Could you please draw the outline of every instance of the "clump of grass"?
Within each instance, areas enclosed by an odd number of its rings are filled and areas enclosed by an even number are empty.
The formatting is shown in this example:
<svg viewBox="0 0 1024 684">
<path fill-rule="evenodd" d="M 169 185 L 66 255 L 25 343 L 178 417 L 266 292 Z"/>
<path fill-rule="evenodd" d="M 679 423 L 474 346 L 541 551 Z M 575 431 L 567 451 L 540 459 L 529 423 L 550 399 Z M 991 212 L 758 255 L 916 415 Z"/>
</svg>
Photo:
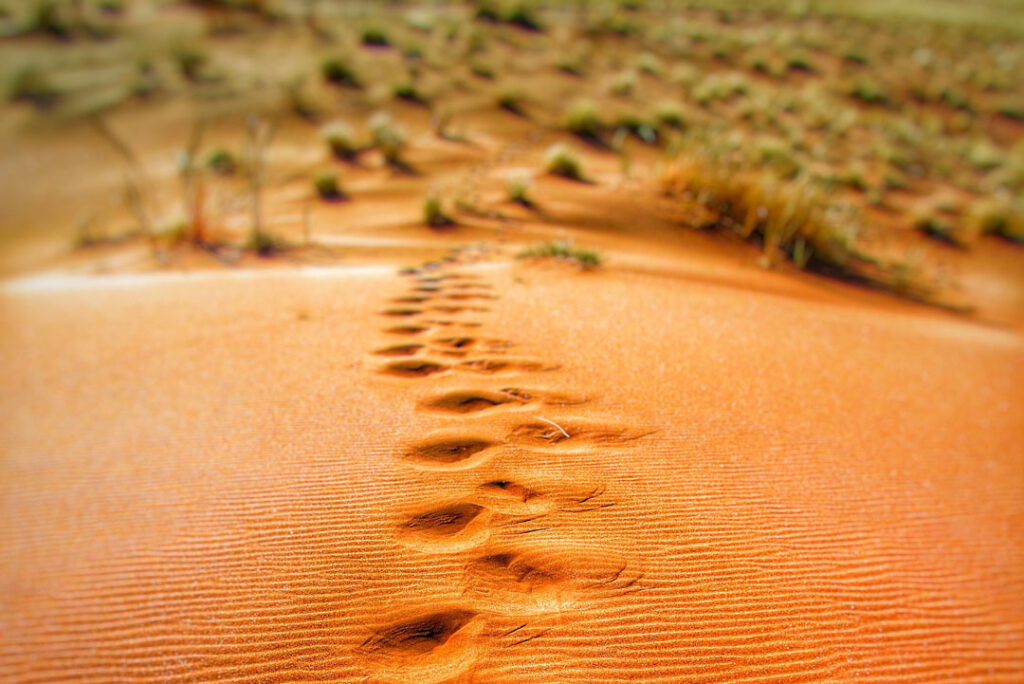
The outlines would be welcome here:
<svg viewBox="0 0 1024 684">
<path fill-rule="evenodd" d="M 562 72 L 573 76 L 580 77 L 584 74 L 584 69 L 583 60 L 577 57 L 563 56 L 556 61 L 556 67 Z"/>
<path fill-rule="evenodd" d="M 429 193 L 424 201 L 423 212 L 424 223 L 428 226 L 436 228 L 452 226 L 456 222 L 444 210 L 441 197 L 435 193 Z"/>
<path fill-rule="evenodd" d="M 219 148 L 210 152 L 206 159 L 206 167 L 217 174 L 224 175 L 233 175 L 238 169 L 238 162 L 235 156 L 228 150 L 224 148 Z"/>
<path fill-rule="evenodd" d="M 387 33 L 382 28 L 376 27 L 368 27 L 361 32 L 361 42 L 364 46 L 375 47 L 391 47 L 391 41 Z"/>
<path fill-rule="evenodd" d="M 632 135 L 647 144 L 652 145 L 657 143 L 659 138 L 656 122 L 651 121 L 635 113 L 623 113 L 615 120 L 615 127 Z"/>
<path fill-rule="evenodd" d="M 386 113 L 382 112 L 375 115 L 370 122 L 373 146 L 379 149 L 387 163 L 394 166 L 405 167 L 406 165 L 402 157 L 406 142 L 405 134 L 391 119 Z"/>
<path fill-rule="evenodd" d="M 979 201 L 971 207 L 968 216 L 968 220 L 974 231 L 979 234 L 994 234 L 1012 242 L 1020 244 L 1024 243 L 1024 208 L 1019 203 L 1015 205 L 1012 200 L 1004 196 L 987 197 Z"/>
<path fill-rule="evenodd" d="M 17 72 L 13 79 L 8 96 L 11 101 L 27 102 L 40 109 L 46 109 L 57 104 L 61 96 L 60 92 L 43 73 L 39 68 L 29 65 Z"/>
<path fill-rule="evenodd" d="M 330 171 L 324 171 L 317 174 L 314 179 L 314 187 L 317 194 L 321 199 L 328 201 L 339 201 L 345 198 L 345 194 L 339 186 L 337 174 Z"/>
<path fill-rule="evenodd" d="M 352 130 L 348 125 L 340 124 L 333 124 L 324 129 L 323 134 L 324 139 L 332 155 L 339 160 L 350 161 L 354 160 L 360 151 L 358 146 L 354 142 Z"/>
<path fill-rule="evenodd" d="M 681 130 L 686 128 L 685 116 L 681 107 L 674 103 L 668 102 L 658 106 L 655 113 L 655 118 L 660 124 Z"/>
<path fill-rule="evenodd" d="M 601 263 L 601 258 L 597 252 L 576 247 L 571 242 L 563 240 L 546 242 L 521 251 L 516 258 L 527 259 L 552 258 L 567 261 L 576 265 L 585 271 L 598 267 Z"/>
<path fill-rule="evenodd" d="M 202 77 L 202 72 L 208 61 L 207 55 L 195 49 L 188 47 L 182 47 L 174 55 L 179 71 L 184 78 L 191 82 L 198 82 Z"/>
<path fill-rule="evenodd" d="M 580 181 L 584 180 L 581 164 L 578 154 L 567 146 L 559 143 L 549 148 L 546 155 L 546 168 L 549 173 L 571 179 Z"/>
<path fill-rule="evenodd" d="M 244 247 L 261 256 L 267 257 L 287 251 L 292 246 L 286 241 L 280 237 L 267 232 L 263 230 L 253 230 L 250 235 Z"/>
<path fill-rule="evenodd" d="M 630 70 L 626 70 L 617 75 L 611 85 L 610 90 L 613 94 L 619 97 L 627 97 L 633 94 L 636 82 L 636 73 Z"/>
<path fill-rule="evenodd" d="M 361 81 L 353 67 L 346 62 L 338 58 L 327 58 L 321 64 L 321 73 L 325 81 L 337 86 L 353 88 L 358 89 L 362 87 Z"/>
<path fill-rule="evenodd" d="M 888 107 L 892 107 L 894 103 L 890 96 L 874 81 L 862 78 L 857 80 L 849 90 L 849 96 L 866 104 Z"/>
<path fill-rule="evenodd" d="M 495 75 L 493 68 L 482 62 L 476 61 L 470 64 L 470 71 L 476 76 L 488 80 L 494 79 Z"/>
<path fill-rule="evenodd" d="M 522 117 L 525 113 L 523 108 L 524 100 L 524 96 L 521 90 L 515 89 L 507 89 L 498 94 L 497 103 L 499 107 Z"/>
<path fill-rule="evenodd" d="M 509 200 L 528 208 L 535 208 L 535 203 L 529 195 L 531 186 L 531 182 L 529 178 L 524 176 L 514 175 L 508 177 L 505 182 L 506 192 Z"/>
<path fill-rule="evenodd" d="M 852 208 L 825 200 L 818 190 L 806 180 L 785 182 L 769 172 L 743 172 L 729 164 L 696 157 L 679 159 L 663 176 L 663 185 L 668 195 L 682 194 L 695 200 L 709 212 L 701 225 L 705 227 L 729 229 L 744 237 L 760 240 L 764 252 L 763 263 L 770 264 L 786 258 L 802 268 L 806 266 L 823 272 L 857 280 L 920 300 L 935 302 L 935 291 L 912 271 L 908 263 L 900 260 L 885 260 L 864 250 L 858 241 L 860 223 Z"/>
<path fill-rule="evenodd" d="M 402 81 L 394 85 L 392 89 L 392 93 L 395 98 L 418 104 L 427 104 L 428 98 L 410 81 Z"/>
<path fill-rule="evenodd" d="M 581 100 L 576 102 L 570 107 L 565 116 L 565 128 L 570 132 L 589 141 L 599 141 L 604 128 L 594 104 L 587 100 Z"/>
<path fill-rule="evenodd" d="M 542 31 L 544 27 L 531 6 L 524 2 L 518 2 L 509 7 L 504 14 L 502 18 L 505 22 L 531 31 Z"/>
</svg>

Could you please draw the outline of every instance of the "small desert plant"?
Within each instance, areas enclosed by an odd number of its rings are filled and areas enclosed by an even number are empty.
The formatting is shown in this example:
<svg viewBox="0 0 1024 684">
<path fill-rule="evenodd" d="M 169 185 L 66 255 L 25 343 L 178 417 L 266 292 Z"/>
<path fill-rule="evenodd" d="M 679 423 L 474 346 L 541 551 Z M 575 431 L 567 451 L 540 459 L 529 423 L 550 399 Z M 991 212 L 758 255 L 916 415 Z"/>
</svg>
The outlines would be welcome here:
<svg viewBox="0 0 1024 684">
<path fill-rule="evenodd" d="M 516 256 L 523 259 L 550 258 L 565 260 L 574 263 L 582 269 L 587 270 L 600 266 L 601 260 L 597 252 L 575 247 L 570 241 L 560 240 L 558 241 L 550 241 L 534 247 L 523 250 Z"/>
<path fill-rule="evenodd" d="M 42 72 L 38 67 L 30 65 L 25 67 L 16 73 L 13 79 L 8 96 L 11 101 L 27 102 L 40 109 L 44 109 L 56 105 L 61 96 L 60 92 Z"/>
<path fill-rule="evenodd" d="M 290 246 L 287 242 L 278 236 L 262 231 L 253 231 L 250 235 L 244 247 L 261 256 L 270 256 L 288 250 Z"/>
<path fill-rule="evenodd" d="M 208 61 L 208 57 L 203 53 L 190 47 L 183 47 L 176 51 L 175 57 L 179 71 L 185 79 L 192 82 L 196 82 L 200 80 L 202 76 L 202 71 Z"/>
<path fill-rule="evenodd" d="M 425 104 L 428 100 L 424 94 L 410 81 L 403 81 L 394 85 L 392 89 L 392 93 L 395 98 L 418 104 Z"/>
<path fill-rule="evenodd" d="M 601 134 L 604 130 L 604 126 L 599 117 L 593 102 L 583 100 L 575 103 L 570 107 L 565 116 L 565 128 L 570 132 L 582 138 L 593 141 L 599 140 Z"/>
<path fill-rule="evenodd" d="M 524 113 L 523 107 L 524 97 L 523 93 L 517 89 L 507 89 L 499 93 L 497 100 L 498 106 L 503 109 L 512 113 L 522 116 Z"/>
<path fill-rule="evenodd" d="M 583 60 L 577 57 L 560 57 L 556 63 L 556 67 L 562 72 L 568 74 L 579 77 L 583 75 L 584 69 Z"/>
<path fill-rule="evenodd" d="M 615 122 L 615 127 L 620 130 L 623 130 L 648 144 L 656 144 L 659 138 L 656 122 L 650 121 L 636 114 L 630 113 L 626 113 L 620 115 Z"/>
<path fill-rule="evenodd" d="M 532 7 L 524 2 L 520 2 L 513 5 L 506 10 L 502 17 L 504 22 L 532 31 L 543 31 L 543 26 Z"/>
<path fill-rule="evenodd" d="M 351 128 L 344 124 L 332 124 L 323 131 L 324 138 L 333 156 L 338 159 L 348 161 L 352 161 L 359 154 L 359 148 L 354 142 Z"/>
<path fill-rule="evenodd" d="M 529 195 L 531 185 L 530 178 L 523 176 L 515 175 L 507 178 L 505 184 L 508 199 L 525 207 L 532 208 L 536 205 Z"/>
<path fill-rule="evenodd" d="M 547 150 L 546 159 L 546 169 L 550 173 L 574 180 L 583 180 L 583 177 L 579 155 L 564 144 L 556 144 Z"/>
<path fill-rule="evenodd" d="M 424 222 L 427 226 L 434 227 L 445 227 L 454 225 L 455 221 L 444 211 L 442 200 L 440 196 L 434 193 L 429 193 L 424 202 L 423 211 Z"/>
<path fill-rule="evenodd" d="M 1016 243 L 1024 243 L 1024 213 L 1021 206 L 1015 206 L 1008 197 L 999 196 L 984 199 L 972 206 L 967 219 L 977 234 L 994 234 Z"/>
<path fill-rule="evenodd" d="M 635 66 L 641 72 L 656 78 L 661 78 L 663 71 L 662 63 L 653 53 L 642 53 L 635 59 Z"/>
<path fill-rule="evenodd" d="M 391 40 L 385 31 L 378 27 L 370 27 L 363 30 L 361 36 L 361 43 L 366 46 L 377 47 L 389 47 L 391 44 Z"/>
<path fill-rule="evenodd" d="M 482 62 L 472 62 L 470 66 L 471 72 L 477 77 L 489 80 L 494 79 L 495 73 L 493 69 L 488 65 Z"/>
<path fill-rule="evenodd" d="M 217 174 L 224 175 L 232 175 L 238 170 L 238 162 L 234 155 L 228 150 L 224 148 L 219 148 L 210 152 L 206 159 L 206 167 Z"/>
<path fill-rule="evenodd" d="M 391 119 L 386 113 L 380 112 L 371 119 L 370 124 L 374 146 L 380 150 L 387 163 L 398 166 L 406 166 L 402 156 L 406 141 L 405 134 Z"/>
<path fill-rule="evenodd" d="M 314 178 L 314 187 L 317 194 L 321 199 L 328 201 L 338 201 L 345 198 L 345 196 L 339 185 L 337 174 L 330 171 L 324 171 L 317 174 Z"/>
<path fill-rule="evenodd" d="M 853 85 L 848 94 L 853 98 L 866 104 L 883 106 L 888 107 L 893 105 L 893 101 L 885 91 L 876 82 L 866 79 L 858 79 Z"/>
<path fill-rule="evenodd" d="M 360 89 L 362 85 L 357 74 L 351 65 L 338 58 L 328 58 L 321 63 L 321 73 L 325 81 L 334 85 Z"/>
<path fill-rule="evenodd" d="M 686 123 L 683 111 L 681 107 L 674 103 L 664 103 L 657 108 L 655 114 L 655 118 L 660 124 L 682 130 L 686 128 Z"/>
<path fill-rule="evenodd" d="M 610 89 L 611 93 L 619 97 L 627 97 L 633 94 L 636 82 L 636 72 L 629 70 L 619 73 L 615 78 Z"/>
</svg>

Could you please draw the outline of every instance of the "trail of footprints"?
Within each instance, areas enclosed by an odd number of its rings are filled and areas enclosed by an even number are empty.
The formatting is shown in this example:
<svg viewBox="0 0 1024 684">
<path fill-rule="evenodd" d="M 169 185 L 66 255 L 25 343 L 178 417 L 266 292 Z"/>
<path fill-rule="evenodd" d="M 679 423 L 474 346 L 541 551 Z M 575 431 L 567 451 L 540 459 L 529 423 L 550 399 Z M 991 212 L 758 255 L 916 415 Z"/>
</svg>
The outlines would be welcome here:
<svg viewBox="0 0 1024 684">
<path fill-rule="evenodd" d="M 426 684 L 448 681 L 468 674 L 491 648 L 511 648 L 543 637 L 558 624 L 549 618 L 640 589 L 641 573 L 621 555 L 601 549 L 568 553 L 563 549 L 533 541 L 534 534 L 565 526 L 565 519 L 614 507 L 602 486 L 578 488 L 558 482 L 529 483 L 503 479 L 483 480 L 470 494 L 454 500 L 442 500 L 405 514 L 395 527 L 395 541 L 417 553 L 436 555 L 459 554 L 464 560 L 462 602 L 395 617 L 369 634 L 356 650 L 356 657 L 368 675 L 377 681 Z M 395 456 L 409 467 L 443 477 L 445 472 L 471 470 L 509 453 L 579 452 L 625 445 L 646 435 L 638 430 L 575 417 L 559 418 L 557 423 L 537 416 L 544 407 L 564 409 L 584 405 L 586 397 L 520 385 L 521 379 L 558 370 L 557 364 L 511 354 L 512 341 L 477 334 L 484 325 L 469 316 L 489 312 L 488 302 L 499 299 L 481 276 L 459 271 L 458 266 L 474 258 L 471 253 L 457 250 L 443 260 L 402 272 L 412 283 L 409 294 L 392 299 L 379 314 L 402 322 L 382 329 L 394 342 L 373 350 L 382 374 L 411 381 L 451 373 L 465 373 L 466 387 L 430 393 L 418 401 L 418 409 L 443 417 L 467 419 L 502 411 L 524 416 L 502 437 L 454 427 L 434 431 Z"/>
</svg>

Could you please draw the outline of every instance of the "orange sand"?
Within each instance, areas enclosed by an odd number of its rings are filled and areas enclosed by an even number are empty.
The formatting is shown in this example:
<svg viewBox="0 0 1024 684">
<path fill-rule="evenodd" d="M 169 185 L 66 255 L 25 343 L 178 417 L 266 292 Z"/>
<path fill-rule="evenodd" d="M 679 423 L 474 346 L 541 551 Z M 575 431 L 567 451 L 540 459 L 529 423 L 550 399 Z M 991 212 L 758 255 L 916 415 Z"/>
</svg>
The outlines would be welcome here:
<svg viewBox="0 0 1024 684">
<path fill-rule="evenodd" d="M 775 274 L 721 275 L 705 263 L 676 274 L 632 267 L 628 251 L 597 274 L 469 252 L 420 281 L 389 266 L 12 280 L 0 292 L 1 401 L 0 678 L 12 681 L 145 681 L 532 682 L 1023 681 L 1024 677 L 1024 427 L 1020 415 L 1024 354 L 1022 335 L 869 295 L 854 306 L 846 294 L 788 284 Z"/>
</svg>

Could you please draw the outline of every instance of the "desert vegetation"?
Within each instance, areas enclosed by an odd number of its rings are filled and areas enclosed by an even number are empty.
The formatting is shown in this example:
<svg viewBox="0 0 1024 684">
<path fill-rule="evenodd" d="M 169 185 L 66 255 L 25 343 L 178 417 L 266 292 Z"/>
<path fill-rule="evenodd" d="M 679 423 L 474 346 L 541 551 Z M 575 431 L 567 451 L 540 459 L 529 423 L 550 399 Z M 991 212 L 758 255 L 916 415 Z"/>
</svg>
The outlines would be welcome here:
<svg viewBox="0 0 1024 684">
<path fill-rule="evenodd" d="M 1022 241 L 1024 183 L 1021 63 L 1024 53 L 1011 11 L 993 0 L 969 12 L 847 6 L 797 12 L 766 1 L 598 2 L 573 5 L 535 1 L 327 4 L 269 0 L 257 3 L 226 2 L 131 4 L 28 2 L 12 5 L 0 21 L 7 39 L 0 74 L 11 113 L 59 130 L 87 119 L 137 117 L 173 102 L 190 102 L 192 124 L 211 121 L 198 154 L 208 155 L 187 174 L 191 195 L 185 217 L 203 216 L 202 242 L 240 243 L 266 226 L 238 228 L 238 205 L 271 202 L 294 177 L 313 177 L 315 197 L 354 200 L 331 211 L 358 211 L 359 191 L 331 189 L 330 174 L 355 180 L 375 164 L 415 178 L 425 119 L 440 141 L 469 146 L 493 129 L 487 104 L 535 133 L 531 160 L 536 170 L 606 188 L 612 178 L 591 169 L 610 154 L 623 178 L 645 178 L 648 189 L 677 202 L 690 219 L 680 229 L 725 229 L 759 246 L 766 268 L 786 264 L 852 279 L 915 298 L 938 302 L 951 284 L 948 270 L 931 268 L 936 259 L 968 259 L 982 242 L 1002 240 L 1009 250 Z M 124 210 L 109 213 L 135 217 L 129 226 L 98 216 L 78 217 L 91 245 L 155 233 L 182 213 L 160 189 L 163 183 L 148 160 L 132 166 Z M 325 158 L 287 164 L 261 164 L 223 133 L 252 113 L 285 126 L 300 138 L 318 129 Z M 502 216 L 484 195 L 455 192 L 454 209 L 482 219 Z M 525 207 L 533 206 L 546 181 L 535 187 L 508 184 L 500 195 Z M 432 181 L 425 176 L 415 195 L 428 196 Z M 278 227 L 283 235 L 305 229 L 298 223 Z M 147 147 L 148 142 L 124 139 L 128 148 Z M 261 154 L 273 160 L 275 137 Z M 259 43 L 254 59 L 238 59 Z M 351 165 L 350 171 L 325 167 L 330 163 Z"/>
</svg>

